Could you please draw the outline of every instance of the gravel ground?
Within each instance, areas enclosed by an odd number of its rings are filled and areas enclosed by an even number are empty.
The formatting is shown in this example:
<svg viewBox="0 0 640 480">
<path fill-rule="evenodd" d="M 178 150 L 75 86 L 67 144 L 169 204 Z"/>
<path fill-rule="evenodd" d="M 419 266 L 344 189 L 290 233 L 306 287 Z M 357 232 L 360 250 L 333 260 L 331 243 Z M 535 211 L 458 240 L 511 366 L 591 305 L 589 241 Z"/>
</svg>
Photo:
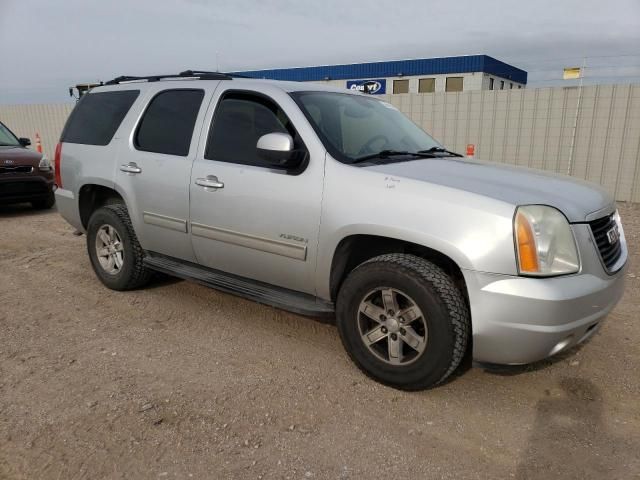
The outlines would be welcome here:
<svg viewBox="0 0 640 480">
<path fill-rule="evenodd" d="M 625 297 L 592 341 L 555 359 L 532 366 L 491 372 L 475 368 L 464 369 L 456 379 L 432 391 L 405 393 L 379 385 L 361 374 L 344 353 L 334 326 L 256 304 L 188 282 L 167 279 L 139 292 L 115 293 L 101 286 L 90 268 L 83 237 L 76 237 L 56 212 L 33 212 L 27 207 L 0 207 L 0 479 L 151 478 L 333 479 L 342 478 L 442 478 L 461 479 L 640 478 L 640 271 L 640 206 L 620 205 L 631 253 Z"/>
</svg>

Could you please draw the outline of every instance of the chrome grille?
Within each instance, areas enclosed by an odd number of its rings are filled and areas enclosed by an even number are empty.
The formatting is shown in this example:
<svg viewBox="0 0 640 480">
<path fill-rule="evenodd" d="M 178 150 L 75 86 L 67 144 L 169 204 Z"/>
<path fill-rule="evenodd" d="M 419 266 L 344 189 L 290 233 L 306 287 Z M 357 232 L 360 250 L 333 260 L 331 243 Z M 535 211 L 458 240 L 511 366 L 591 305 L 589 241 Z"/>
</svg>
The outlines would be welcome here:
<svg viewBox="0 0 640 480">
<path fill-rule="evenodd" d="M 613 213 L 612 215 L 589 222 L 590 227 L 602 260 L 608 272 L 610 272 L 622 254 L 622 247 L 616 222 Z M 617 234 L 613 243 L 609 237 L 609 233 L 614 227 Z"/>
<path fill-rule="evenodd" d="M 23 173 L 32 173 L 34 167 L 30 166 L 11 166 L 3 165 L 5 166 L 0 166 L 0 174 Z"/>
</svg>

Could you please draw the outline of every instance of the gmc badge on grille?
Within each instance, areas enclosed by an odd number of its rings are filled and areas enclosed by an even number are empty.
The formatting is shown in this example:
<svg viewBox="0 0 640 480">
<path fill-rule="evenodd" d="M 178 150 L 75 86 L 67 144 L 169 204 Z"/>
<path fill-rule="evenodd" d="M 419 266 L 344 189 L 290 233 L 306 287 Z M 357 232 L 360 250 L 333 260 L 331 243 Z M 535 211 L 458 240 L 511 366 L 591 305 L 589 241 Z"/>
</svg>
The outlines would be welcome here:
<svg viewBox="0 0 640 480">
<path fill-rule="evenodd" d="M 608 240 L 611 245 L 615 244 L 619 239 L 619 233 L 617 225 L 607 231 L 606 235 L 607 235 Z"/>
</svg>

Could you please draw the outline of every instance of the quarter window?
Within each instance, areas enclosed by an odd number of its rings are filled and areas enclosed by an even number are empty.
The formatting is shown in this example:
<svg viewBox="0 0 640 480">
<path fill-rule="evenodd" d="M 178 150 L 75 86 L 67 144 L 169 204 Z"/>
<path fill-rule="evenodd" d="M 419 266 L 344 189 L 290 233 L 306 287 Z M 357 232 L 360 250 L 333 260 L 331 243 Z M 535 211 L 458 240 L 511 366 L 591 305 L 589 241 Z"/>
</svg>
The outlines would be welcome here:
<svg viewBox="0 0 640 480">
<path fill-rule="evenodd" d="M 419 80 L 419 87 L 418 89 L 419 93 L 433 93 L 435 90 L 435 78 L 424 78 Z"/>
<path fill-rule="evenodd" d="M 294 149 L 304 151 L 304 145 L 284 111 L 272 101 L 264 97 L 247 93 L 234 92 L 224 96 L 218 105 L 210 129 L 205 152 L 205 158 L 211 160 L 273 168 L 258 155 L 257 144 L 259 137 L 269 133 L 286 133 L 292 136 L 294 140 Z"/>
<path fill-rule="evenodd" d="M 393 85 L 393 93 L 396 94 L 402 94 L 409 93 L 409 81 L 408 79 L 404 79 L 402 80 L 394 80 Z"/>
<path fill-rule="evenodd" d="M 171 155 L 184 156 L 188 155 L 196 119 L 204 96 L 204 90 L 179 89 L 181 90 L 165 90 L 158 94 L 152 99 L 141 120 L 135 138 L 135 145 L 138 150 Z"/>
<path fill-rule="evenodd" d="M 446 92 L 458 92 L 463 91 L 463 77 L 447 77 L 446 80 L 446 89 L 445 87 Z"/>
<path fill-rule="evenodd" d="M 119 90 L 117 91 L 91 93 L 84 95 L 71 114 L 61 135 L 61 142 L 103 146 L 109 144 L 124 118 L 139 94 L 139 90 Z"/>
</svg>

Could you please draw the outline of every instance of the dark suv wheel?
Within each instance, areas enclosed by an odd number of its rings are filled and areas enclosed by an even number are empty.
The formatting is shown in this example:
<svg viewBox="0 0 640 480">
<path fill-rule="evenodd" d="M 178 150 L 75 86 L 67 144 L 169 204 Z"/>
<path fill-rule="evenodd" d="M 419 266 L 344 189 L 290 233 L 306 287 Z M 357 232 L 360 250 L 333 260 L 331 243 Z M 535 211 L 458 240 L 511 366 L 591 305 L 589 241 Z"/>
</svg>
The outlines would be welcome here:
<svg viewBox="0 0 640 480">
<path fill-rule="evenodd" d="M 354 362 L 369 376 L 390 386 L 410 390 L 428 388 L 442 382 L 458 367 L 465 353 L 470 333 L 470 315 L 463 296 L 450 277 L 440 268 L 424 259 L 412 255 L 400 254 L 388 254 L 376 257 L 360 265 L 349 274 L 341 287 L 337 301 L 337 324 L 343 344 Z"/>
<path fill-rule="evenodd" d="M 144 254 L 138 242 L 125 205 L 117 204 L 104 206 L 96 210 L 90 217 L 87 230 L 87 246 L 92 266 L 96 274 L 103 284 L 114 290 L 128 290 L 142 287 L 148 282 L 152 274 L 143 264 Z"/>
</svg>

